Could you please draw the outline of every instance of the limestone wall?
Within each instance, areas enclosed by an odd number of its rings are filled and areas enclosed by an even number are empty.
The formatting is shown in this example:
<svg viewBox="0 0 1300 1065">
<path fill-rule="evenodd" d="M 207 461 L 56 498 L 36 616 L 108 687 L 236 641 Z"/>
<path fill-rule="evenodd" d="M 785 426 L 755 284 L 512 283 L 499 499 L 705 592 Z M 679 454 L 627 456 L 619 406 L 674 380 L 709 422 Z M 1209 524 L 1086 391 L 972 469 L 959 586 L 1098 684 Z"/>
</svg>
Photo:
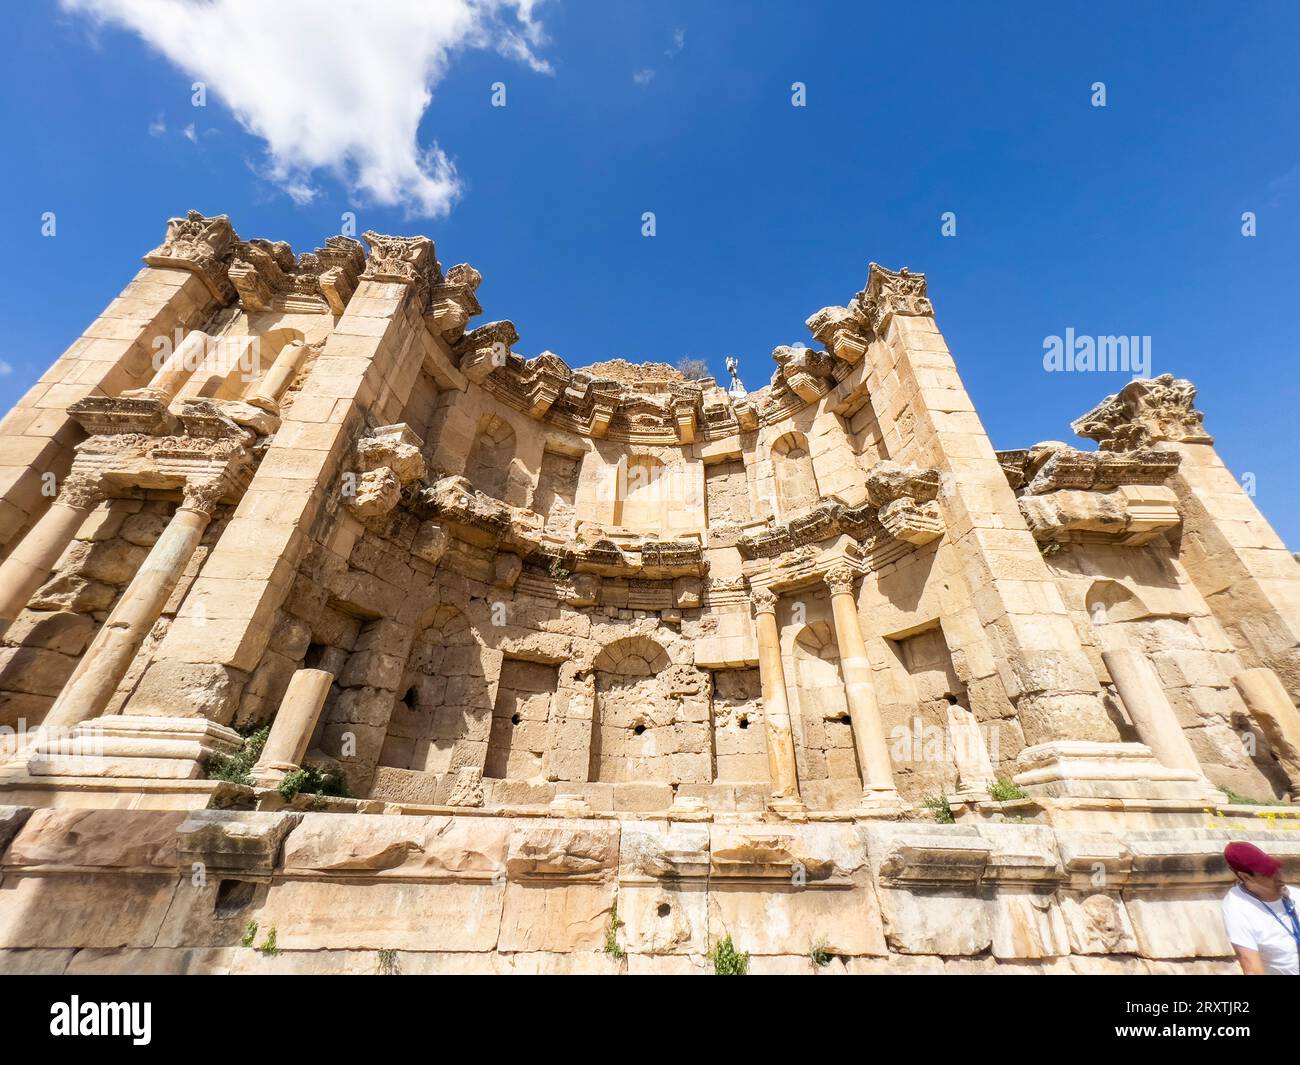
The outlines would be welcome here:
<svg viewBox="0 0 1300 1065">
<path fill-rule="evenodd" d="M 710 973 L 710 950 L 726 936 L 750 958 L 750 973 L 1228 973 L 1236 970 L 1219 918 L 1219 899 L 1231 883 L 1220 850 L 1240 829 L 1086 833 L 1007 823 L 964 826 L 720 823 L 689 821 L 278 813 L 0 809 L 0 963 L 7 972 L 334 973 Z M 1296 835 L 1280 829 L 1249 834 L 1283 859 L 1292 877 L 1300 860 Z"/>
</svg>

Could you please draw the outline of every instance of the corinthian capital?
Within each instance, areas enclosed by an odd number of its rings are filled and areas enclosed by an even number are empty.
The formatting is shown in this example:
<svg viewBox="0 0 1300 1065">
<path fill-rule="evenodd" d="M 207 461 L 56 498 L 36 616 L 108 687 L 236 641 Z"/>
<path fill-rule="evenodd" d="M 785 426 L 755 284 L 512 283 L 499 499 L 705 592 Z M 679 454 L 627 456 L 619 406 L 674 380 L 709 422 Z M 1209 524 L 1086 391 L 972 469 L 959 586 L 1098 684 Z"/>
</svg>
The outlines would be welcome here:
<svg viewBox="0 0 1300 1065">
<path fill-rule="evenodd" d="M 1106 397 L 1098 406 L 1072 423 L 1071 427 L 1077 435 L 1097 441 L 1103 451 L 1124 451 L 1142 449 L 1162 441 L 1212 443 L 1213 439 L 1204 429 L 1202 412 L 1193 409 L 1197 391 L 1190 381 L 1165 374 L 1153 379 L 1132 380 L 1119 392 Z"/>
<path fill-rule="evenodd" d="M 164 243 L 143 257 L 149 266 L 185 269 L 198 275 L 216 298 L 224 304 L 232 302 L 237 293 L 228 275 L 238 238 L 227 215 L 208 217 L 191 209 L 184 218 L 169 219 Z"/>
<path fill-rule="evenodd" d="M 415 306 L 423 314 L 429 309 L 431 289 L 442 281 L 441 267 L 436 257 L 434 241 L 424 236 L 390 236 L 368 231 L 362 234 L 371 249 L 362 276 L 365 279 L 406 284 L 414 294 Z"/>
<path fill-rule="evenodd" d="M 870 263 L 867 287 L 856 296 L 853 302 L 853 309 L 876 335 L 883 335 L 891 318 L 895 315 L 908 316 L 933 315 L 933 306 L 927 295 L 927 285 L 925 275 L 910 272 L 906 267 L 895 273 L 875 263 Z"/>
<path fill-rule="evenodd" d="M 777 601 L 777 595 L 770 590 L 762 587 L 751 590 L 750 598 L 756 615 L 766 613 L 775 613 Z"/>
<path fill-rule="evenodd" d="M 99 473 L 75 472 L 64 478 L 60 486 L 56 500 L 60 504 L 77 509 L 91 509 L 106 499 L 108 494 L 107 485 L 103 477 Z"/>
<path fill-rule="evenodd" d="M 838 564 L 830 568 L 823 576 L 823 580 L 832 594 L 852 593 L 854 582 L 859 574 L 851 567 L 844 564 Z"/>
<path fill-rule="evenodd" d="M 226 492 L 226 485 L 221 480 L 187 481 L 182 490 L 183 497 L 180 509 L 194 511 L 211 517 Z"/>
</svg>

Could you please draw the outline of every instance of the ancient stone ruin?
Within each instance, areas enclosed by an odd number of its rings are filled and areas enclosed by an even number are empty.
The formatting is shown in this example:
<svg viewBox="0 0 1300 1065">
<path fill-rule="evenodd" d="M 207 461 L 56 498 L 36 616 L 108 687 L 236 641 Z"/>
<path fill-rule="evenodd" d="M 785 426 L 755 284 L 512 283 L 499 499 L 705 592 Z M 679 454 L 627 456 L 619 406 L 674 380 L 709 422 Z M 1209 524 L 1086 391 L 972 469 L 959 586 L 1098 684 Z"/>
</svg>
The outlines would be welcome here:
<svg viewBox="0 0 1300 1065">
<path fill-rule="evenodd" d="M 142 270 L 3 420 L 0 453 L 0 967 L 8 971 L 712 971 L 719 943 L 749 955 L 750 971 L 1231 971 L 1219 914 L 1225 839 L 1252 838 L 1300 871 L 1300 821 L 1285 802 L 1300 791 L 1300 567 L 1217 456 L 1189 382 L 1168 376 L 1128 383 L 1072 426 L 1096 451 L 1053 442 L 995 453 L 935 323 L 924 275 L 871 265 L 863 290 L 808 317 L 809 344 L 777 347 L 771 381 L 759 390 L 616 360 L 577 370 L 549 350 L 527 358 L 511 321 L 481 323 L 478 270 L 441 264 L 428 237 L 336 237 L 300 256 L 282 242 L 240 239 L 226 216 L 174 218 Z"/>
</svg>

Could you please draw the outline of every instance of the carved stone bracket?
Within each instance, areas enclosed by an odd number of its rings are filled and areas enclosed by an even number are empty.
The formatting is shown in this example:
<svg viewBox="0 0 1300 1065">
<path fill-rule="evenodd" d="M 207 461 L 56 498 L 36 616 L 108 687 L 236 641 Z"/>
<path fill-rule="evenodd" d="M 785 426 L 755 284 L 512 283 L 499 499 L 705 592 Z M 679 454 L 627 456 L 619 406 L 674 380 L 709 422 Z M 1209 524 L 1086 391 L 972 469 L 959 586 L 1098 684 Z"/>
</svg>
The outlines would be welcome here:
<svg viewBox="0 0 1300 1065">
<path fill-rule="evenodd" d="M 249 312 L 267 311 L 278 305 L 292 305 L 295 299 L 310 308 L 326 307 L 335 315 L 342 315 L 366 262 L 361 243 L 349 237 L 336 236 L 328 239 L 325 247 L 297 258 L 287 243 L 258 239 L 237 242 L 229 275 L 239 295 L 241 305 Z"/>
<path fill-rule="evenodd" d="M 481 383 L 497 369 L 506 365 L 509 360 L 511 348 L 519 339 L 519 334 L 511 321 L 495 321 L 480 326 L 465 335 L 455 347 L 454 352 L 458 359 L 461 372 L 472 381 Z"/>
<path fill-rule="evenodd" d="M 475 294 L 482 280 L 481 274 L 472 266 L 463 263 L 452 267 L 447 273 L 445 281 L 432 287 L 428 317 L 431 326 L 450 344 L 454 344 L 464 334 L 467 323 L 472 318 L 482 314 L 482 308 Z"/>
<path fill-rule="evenodd" d="M 806 324 L 813 336 L 837 358 L 851 364 L 859 361 L 867 351 L 868 341 L 863 332 L 861 320 L 846 307 L 833 306 L 823 308 L 808 318 Z"/>
</svg>

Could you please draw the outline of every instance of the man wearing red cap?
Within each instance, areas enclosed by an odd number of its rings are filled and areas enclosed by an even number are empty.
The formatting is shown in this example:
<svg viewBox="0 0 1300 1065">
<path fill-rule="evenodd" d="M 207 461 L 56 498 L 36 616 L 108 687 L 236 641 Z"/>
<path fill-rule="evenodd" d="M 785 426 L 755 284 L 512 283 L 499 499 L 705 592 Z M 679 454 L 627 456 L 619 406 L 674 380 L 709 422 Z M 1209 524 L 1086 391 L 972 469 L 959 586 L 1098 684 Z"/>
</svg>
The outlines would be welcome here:
<svg viewBox="0 0 1300 1065">
<path fill-rule="evenodd" d="M 1237 877 L 1237 882 L 1224 898 L 1222 905 L 1225 928 L 1244 973 L 1248 975 L 1300 975 L 1300 919 L 1280 874 L 1281 862 L 1250 843 L 1234 842 L 1225 847 L 1224 858 Z"/>
</svg>

